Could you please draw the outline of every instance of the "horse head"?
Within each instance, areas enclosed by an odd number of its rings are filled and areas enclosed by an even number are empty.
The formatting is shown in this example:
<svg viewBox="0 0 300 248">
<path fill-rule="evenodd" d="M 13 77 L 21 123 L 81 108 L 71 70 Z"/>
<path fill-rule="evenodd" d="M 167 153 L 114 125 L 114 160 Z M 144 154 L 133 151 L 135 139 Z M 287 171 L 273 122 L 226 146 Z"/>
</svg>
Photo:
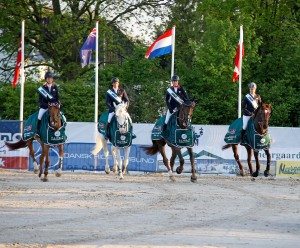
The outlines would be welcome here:
<svg viewBox="0 0 300 248">
<path fill-rule="evenodd" d="M 271 116 L 272 108 L 271 104 L 266 103 L 262 103 L 257 109 L 255 112 L 254 117 L 253 117 L 255 129 L 258 133 L 262 135 L 267 133 L 269 124 L 269 120 Z"/>
<path fill-rule="evenodd" d="M 180 107 L 178 113 L 178 125 L 183 129 L 187 129 L 191 121 L 193 112 L 196 104 L 195 101 L 185 101 Z"/>
<path fill-rule="evenodd" d="M 50 117 L 50 125 L 54 130 L 58 130 L 62 125 L 61 120 L 60 108 L 60 104 L 57 102 L 53 102 L 48 104 L 48 109 Z"/>
<path fill-rule="evenodd" d="M 115 113 L 117 122 L 117 126 L 120 132 L 121 133 L 125 133 L 129 131 L 129 121 L 131 121 L 130 117 L 127 111 L 127 104 L 122 102 L 122 103 L 119 104 L 115 106 Z"/>
</svg>

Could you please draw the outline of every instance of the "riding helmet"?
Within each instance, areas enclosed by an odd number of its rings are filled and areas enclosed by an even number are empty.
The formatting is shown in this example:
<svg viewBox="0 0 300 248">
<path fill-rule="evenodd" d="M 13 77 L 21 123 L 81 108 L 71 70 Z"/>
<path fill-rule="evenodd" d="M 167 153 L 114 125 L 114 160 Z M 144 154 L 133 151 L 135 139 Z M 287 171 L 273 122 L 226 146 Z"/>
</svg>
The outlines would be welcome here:
<svg viewBox="0 0 300 248">
<path fill-rule="evenodd" d="M 111 82 L 112 84 L 116 82 L 119 82 L 119 78 L 115 77 L 114 76 L 111 80 Z"/>
<path fill-rule="evenodd" d="M 252 82 L 248 85 L 249 89 L 253 88 L 257 88 L 257 85 L 253 82 Z"/>
<path fill-rule="evenodd" d="M 48 70 L 45 74 L 45 80 L 48 78 L 53 78 L 54 77 L 52 73 L 49 71 Z"/>
<path fill-rule="evenodd" d="M 171 81 L 179 81 L 179 76 L 177 75 L 173 75 L 171 79 Z"/>
</svg>

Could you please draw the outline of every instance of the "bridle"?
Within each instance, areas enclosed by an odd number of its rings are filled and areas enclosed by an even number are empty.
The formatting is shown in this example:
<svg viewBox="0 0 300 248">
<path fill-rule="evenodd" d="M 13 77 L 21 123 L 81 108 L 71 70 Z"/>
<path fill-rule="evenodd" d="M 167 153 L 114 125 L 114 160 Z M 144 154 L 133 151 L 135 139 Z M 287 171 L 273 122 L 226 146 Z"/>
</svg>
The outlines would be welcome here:
<svg viewBox="0 0 300 248">
<path fill-rule="evenodd" d="M 269 124 L 269 120 L 271 115 L 271 105 L 263 103 L 261 105 L 256 111 L 253 118 L 256 127 L 256 131 L 261 134 L 263 134 L 267 133 Z"/>
<path fill-rule="evenodd" d="M 60 104 L 57 102 L 52 102 L 54 103 L 49 103 L 48 106 L 50 118 L 50 126 L 55 129 L 57 130 L 58 129 L 61 127 L 61 121 L 60 108 Z"/>
<path fill-rule="evenodd" d="M 195 102 L 194 101 L 190 102 L 186 102 L 180 105 L 179 112 L 177 118 L 180 127 L 186 128 L 191 122 L 193 111 L 195 106 Z"/>
</svg>

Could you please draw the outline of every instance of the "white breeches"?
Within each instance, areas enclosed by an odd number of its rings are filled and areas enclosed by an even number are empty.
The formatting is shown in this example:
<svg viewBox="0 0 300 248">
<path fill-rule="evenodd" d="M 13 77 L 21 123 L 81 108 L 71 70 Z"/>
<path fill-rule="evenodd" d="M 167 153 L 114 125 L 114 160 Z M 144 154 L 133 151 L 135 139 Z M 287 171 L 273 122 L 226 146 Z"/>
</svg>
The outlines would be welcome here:
<svg viewBox="0 0 300 248">
<path fill-rule="evenodd" d="M 47 109 L 40 108 L 39 111 L 38 116 L 38 120 L 41 120 L 42 118 L 42 117 L 47 110 Z"/>
<path fill-rule="evenodd" d="M 246 130 L 249 119 L 250 121 L 251 116 L 247 116 L 243 115 L 243 129 Z"/>
<path fill-rule="evenodd" d="M 165 124 L 167 124 L 170 118 L 171 114 L 168 108 L 166 115 L 165 122 Z"/>
<path fill-rule="evenodd" d="M 110 123 L 112 118 L 115 114 L 116 113 L 113 112 L 109 113 L 108 118 L 108 123 Z"/>
</svg>

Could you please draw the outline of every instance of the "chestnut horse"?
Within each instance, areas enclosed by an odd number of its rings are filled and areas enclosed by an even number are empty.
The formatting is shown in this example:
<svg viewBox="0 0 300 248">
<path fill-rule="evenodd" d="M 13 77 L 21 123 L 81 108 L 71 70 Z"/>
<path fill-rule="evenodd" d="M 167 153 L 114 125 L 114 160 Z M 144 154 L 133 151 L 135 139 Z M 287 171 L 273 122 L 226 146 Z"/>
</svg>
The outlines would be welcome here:
<svg viewBox="0 0 300 248">
<path fill-rule="evenodd" d="M 257 133 L 263 136 L 267 134 L 268 132 L 269 121 L 271 114 L 272 109 L 271 104 L 263 103 L 257 108 L 257 109 L 252 117 L 254 125 L 254 128 Z M 250 146 L 245 144 L 246 145 L 244 145 L 247 151 L 247 160 L 249 169 L 251 176 L 256 177 L 259 175 L 260 166 L 259 157 L 258 159 L 259 151 L 260 150 L 255 150 L 251 147 Z M 234 157 L 239 167 L 241 177 L 245 175 L 242 164 L 239 158 L 238 149 L 238 144 L 227 144 L 222 147 L 222 150 L 228 149 L 231 146 L 234 154 Z M 268 177 L 270 173 L 269 174 L 270 169 L 271 157 L 270 153 L 269 148 L 265 148 L 264 151 L 266 155 L 267 159 L 267 164 L 266 169 L 264 172 L 264 177 Z M 256 163 L 256 168 L 255 172 L 253 172 L 251 160 L 254 151 L 254 155 Z"/>
<path fill-rule="evenodd" d="M 22 139 L 15 143 L 5 142 L 6 146 L 11 150 L 16 150 L 22 148 L 28 147 L 30 156 L 33 160 L 34 170 L 35 173 L 39 173 L 38 176 L 41 177 L 43 170 L 43 164 L 45 161 L 44 177 L 40 179 L 43 181 L 48 181 L 47 174 L 48 176 L 48 170 L 50 163 L 49 157 L 49 153 L 50 145 L 43 142 L 40 137 L 36 135 L 26 141 Z M 49 117 L 49 126 L 55 131 L 59 130 L 62 126 L 62 122 L 61 118 L 60 107 L 58 103 L 51 103 L 48 105 Z M 61 176 L 63 163 L 63 157 L 64 153 L 63 148 L 63 144 L 58 144 L 59 156 L 59 168 L 55 172 L 56 176 Z M 42 152 L 39 161 L 39 166 L 38 166 L 33 146 L 33 141 L 36 140 L 41 144 Z"/>
<path fill-rule="evenodd" d="M 173 175 L 173 169 L 175 162 L 176 157 L 178 156 L 180 164 L 176 169 L 177 174 L 181 174 L 183 170 L 184 163 L 184 159 L 181 150 L 183 147 L 174 146 L 163 137 L 159 140 L 152 140 L 152 146 L 144 148 L 148 155 L 154 155 L 159 151 L 163 158 L 163 162 L 167 169 L 171 180 L 174 181 L 175 179 Z M 195 108 L 195 101 L 190 101 L 192 102 L 187 102 L 182 104 L 179 109 L 177 113 L 177 122 L 178 126 L 182 129 L 188 129 L 190 125 L 194 108 Z M 190 158 L 191 166 L 191 181 L 196 183 L 197 179 L 195 165 L 195 161 L 192 147 L 186 147 Z M 166 155 L 165 147 L 166 143 L 171 148 L 172 152 L 171 157 L 169 161 Z"/>
</svg>

